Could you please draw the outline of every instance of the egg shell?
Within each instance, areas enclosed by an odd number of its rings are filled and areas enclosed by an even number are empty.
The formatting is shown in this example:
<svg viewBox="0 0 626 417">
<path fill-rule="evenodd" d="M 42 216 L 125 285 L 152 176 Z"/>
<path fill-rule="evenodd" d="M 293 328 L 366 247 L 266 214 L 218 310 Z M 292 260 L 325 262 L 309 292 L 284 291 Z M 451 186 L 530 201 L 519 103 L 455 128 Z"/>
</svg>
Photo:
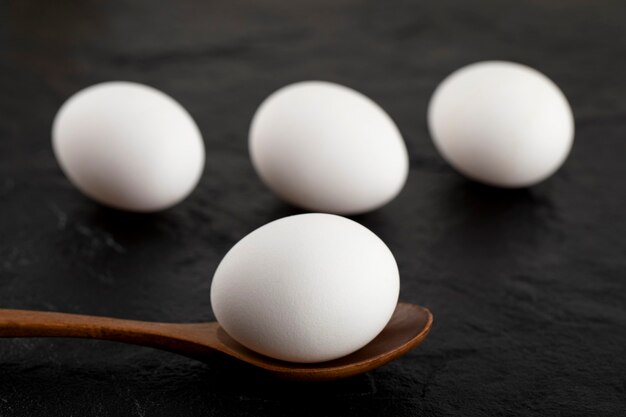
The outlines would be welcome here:
<svg viewBox="0 0 626 417">
<path fill-rule="evenodd" d="M 502 187 L 523 187 L 535 184 L 549 177 L 564 163 L 572 147 L 574 132 L 574 119 L 568 102 L 561 90 L 545 75 L 525 65 L 501 61 L 488 61 L 469 65 L 454 72 L 438 86 L 431 99 L 428 111 L 428 124 L 432 138 L 441 155 L 457 170 L 468 177 L 487 184 Z"/>
<path fill-rule="evenodd" d="M 71 182 L 86 195 L 107 206 L 130 211 L 145 212 L 161 210 L 172 206 L 184 199 L 196 186 L 202 174 L 205 158 L 204 144 L 199 130 L 192 118 L 180 104 L 167 95 L 151 87 L 131 82 L 106 82 L 81 90 L 66 101 L 56 115 L 52 130 L 53 151 L 62 169 Z"/>
<path fill-rule="evenodd" d="M 254 116 L 249 133 L 249 145 L 252 162 L 263 182 L 277 195 L 291 204 L 310 210 L 340 214 L 353 214 L 365 212 L 381 207 L 391 200 L 401 191 L 408 175 L 408 154 L 400 132 L 393 121 L 381 107 L 361 93 L 341 85 L 319 81 L 307 81 L 293 84 L 282 88 L 270 95 L 261 105 Z"/>
<path fill-rule="evenodd" d="M 279 219 L 257 229 L 238 242 L 221 261 L 214 275 L 211 290 L 211 300 L 216 319 L 229 335 L 248 348 L 270 357 L 293 362 L 321 362 L 345 356 L 364 346 L 380 333 L 391 317 L 397 304 L 399 288 L 399 273 L 394 257 L 388 248 L 374 233 L 354 221 L 332 214 L 310 213 Z"/>
</svg>

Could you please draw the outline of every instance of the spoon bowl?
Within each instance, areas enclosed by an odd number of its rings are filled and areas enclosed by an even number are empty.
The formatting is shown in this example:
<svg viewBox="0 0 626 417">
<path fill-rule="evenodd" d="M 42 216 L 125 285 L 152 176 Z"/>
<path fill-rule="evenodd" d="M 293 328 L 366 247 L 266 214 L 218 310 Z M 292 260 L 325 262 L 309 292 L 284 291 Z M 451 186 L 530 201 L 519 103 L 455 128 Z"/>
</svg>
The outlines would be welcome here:
<svg viewBox="0 0 626 417">
<path fill-rule="evenodd" d="M 420 344 L 427 336 L 432 326 L 433 317 L 428 309 L 413 304 L 399 303 L 390 321 L 380 334 L 363 348 L 342 358 L 320 363 L 306 364 L 281 361 L 256 353 L 235 341 L 216 322 L 202 323 L 159 323 L 60 313 L 17 310 L 0 310 L 0 337 L 62 337 L 85 338 L 108 340 L 146 346 L 169 351 L 202 360 L 216 352 L 224 354 L 284 378 L 300 380 L 327 380 L 344 378 L 369 371 L 401 356 Z"/>
</svg>

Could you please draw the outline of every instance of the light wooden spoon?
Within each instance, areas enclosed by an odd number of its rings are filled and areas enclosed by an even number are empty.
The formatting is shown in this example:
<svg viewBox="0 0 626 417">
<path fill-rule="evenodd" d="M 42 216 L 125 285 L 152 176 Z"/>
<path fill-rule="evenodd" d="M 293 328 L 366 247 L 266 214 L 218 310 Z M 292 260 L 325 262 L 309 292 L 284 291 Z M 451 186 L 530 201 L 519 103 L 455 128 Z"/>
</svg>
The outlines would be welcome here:
<svg viewBox="0 0 626 417">
<path fill-rule="evenodd" d="M 344 378 L 369 371 L 403 355 L 423 341 L 431 329 L 433 317 L 428 309 L 413 304 L 399 303 L 390 321 L 381 333 L 370 343 L 361 349 L 347 356 L 328 362 L 309 364 L 294 363 L 276 360 L 251 351 L 232 339 L 216 322 L 183 324 L 148 322 L 61 313 L 0 309 L 0 337 L 63 337 L 101 339 L 151 347 L 173 352 L 202 360 L 211 353 L 217 351 L 285 378 L 303 380 L 327 380 Z"/>
</svg>

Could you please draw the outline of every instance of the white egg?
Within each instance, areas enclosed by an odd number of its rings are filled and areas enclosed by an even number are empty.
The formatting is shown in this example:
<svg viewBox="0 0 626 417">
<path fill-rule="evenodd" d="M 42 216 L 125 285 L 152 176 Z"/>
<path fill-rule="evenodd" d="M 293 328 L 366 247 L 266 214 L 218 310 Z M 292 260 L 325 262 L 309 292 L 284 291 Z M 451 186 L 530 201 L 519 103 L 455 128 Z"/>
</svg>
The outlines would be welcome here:
<svg viewBox="0 0 626 417">
<path fill-rule="evenodd" d="M 397 303 L 399 288 L 399 273 L 394 257 L 388 248 L 375 234 L 354 221 L 331 214 L 309 213 L 279 219 L 252 232 L 236 244 L 223 259 L 214 275 L 211 291 L 211 301 L 217 320 L 229 335 L 248 348 L 268 356 L 283 360 L 297 362 L 318 362 L 330 360 L 350 354 L 370 342 L 384 327 L 392 316 Z"/>
<path fill-rule="evenodd" d="M 356 214 L 379 208 L 394 198 L 402 188 L 408 175 L 408 154 L 399 130 L 385 111 L 369 98 L 347 87 L 327 82 L 307 81 L 286 86 L 273 93 L 261 104 L 252 121 L 249 137 L 250 154 L 254 167 L 265 184 L 280 197 L 294 205 L 310 210 L 342 214 Z"/>
<path fill-rule="evenodd" d="M 439 152 L 455 169 L 472 179 L 491 185 L 503 187 L 523 187 L 532 185 L 549 177 L 563 164 L 571 149 L 574 133 L 574 121 L 571 109 L 564 95 L 554 83 L 544 75 L 529 67 L 511 62 L 489 61 L 469 65 L 454 72 L 439 85 L 430 102 L 428 112 L 428 122 L 431 135 Z"/>
<path fill-rule="evenodd" d="M 86 195 L 105 205 L 120 209 L 141 212 L 155 211 L 167 208 L 183 200 L 197 185 L 203 170 L 205 158 L 204 146 L 200 131 L 187 111 L 171 97 L 151 87 L 131 82 L 107 82 L 89 87 L 75 94 L 64 103 L 55 117 L 52 130 L 53 149 L 61 168 L 72 183 Z"/>
</svg>

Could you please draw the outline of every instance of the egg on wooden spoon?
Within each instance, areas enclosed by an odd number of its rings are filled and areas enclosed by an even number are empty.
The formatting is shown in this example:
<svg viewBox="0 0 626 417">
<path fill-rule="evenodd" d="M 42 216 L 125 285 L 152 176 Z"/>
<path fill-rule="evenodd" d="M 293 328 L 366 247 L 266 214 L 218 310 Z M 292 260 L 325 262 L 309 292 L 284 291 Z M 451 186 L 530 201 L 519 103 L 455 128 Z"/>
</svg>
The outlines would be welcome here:
<svg viewBox="0 0 626 417">
<path fill-rule="evenodd" d="M 205 151 L 201 133 L 189 113 L 176 101 L 161 91 L 145 85 L 129 82 L 105 82 L 84 89 L 73 95 L 62 105 L 55 118 L 52 130 L 53 149 L 58 162 L 68 179 L 83 193 L 102 204 L 118 209 L 140 212 L 158 211 L 173 206 L 188 196 L 198 183 L 204 167 Z"/>
<path fill-rule="evenodd" d="M 257 229 L 239 241 L 225 256 L 215 272 L 211 289 L 211 303 L 217 320 L 229 335 L 247 348 L 273 358 L 294 362 L 323 362 L 341 357 L 356 351 L 374 339 L 389 321 L 397 304 L 399 289 L 399 273 L 394 257 L 382 240 L 365 227 L 351 220 L 331 214 L 309 213 L 279 219 Z"/>
</svg>

